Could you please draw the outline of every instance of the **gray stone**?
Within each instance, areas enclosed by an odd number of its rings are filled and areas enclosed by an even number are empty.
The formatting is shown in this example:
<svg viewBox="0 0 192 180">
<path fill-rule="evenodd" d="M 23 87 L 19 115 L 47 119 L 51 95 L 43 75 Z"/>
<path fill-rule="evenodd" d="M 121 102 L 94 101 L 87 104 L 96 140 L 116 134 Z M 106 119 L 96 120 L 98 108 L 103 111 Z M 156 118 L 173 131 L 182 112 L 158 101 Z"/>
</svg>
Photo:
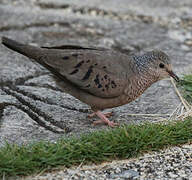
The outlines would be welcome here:
<svg viewBox="0 0 192 180">
<path fill-rule="evenodd" d="M 8 0 L 2 0 L 0 3 L 0 32 L 1 36 L 8 36 L 14 39 L 28 43 L 47 46 L 51 45 L 72 44 L 76 44 L 88 46 L 104 46 L 128 53 L 132 51 L 140 53 L 145 50 L 157 49 L 161 49 L 170 55 L 173 60 L 173 65 L 179 75 L 187 71 L 191 68 L 191 57 L 192 59 L 190 40 L 191 42 L 191 16 L 192 2 L 189 0 L 162 1 L 122 0 L 119 1 L 111 0 L 103 2 L 96 0 L 91 1 L 41 0 L 20 0 L 16 1 Z M 0 44 L 0 135 L 0 146 L 4 145 L 4 140 L 13 143 L 29 143 L 34 141 L 45 140 L 55 141 L 60 137 L 64 136 L 77 135 L 83 132 L 88 132 L 107 128 L 104 126 L 92 126 L 93 119 L 88 119 L 87 115 L 89 111 L 89 107 L 64 92 L 61 92 L 53 80 L 49 72 L 41 67 L 34 64 L 24 57 L 16 53 L 11 52 Z M 121 123 L 139 123 L 147 120 L 155 122 L 160 118 L 133 117 L 128 115 L 130 113 L 171 114 L 180 102 L 169 80 L 165 80 L 155 84 L 144 93 L 140 98 L 133 102 L 124 106 L 112 109 L 116 113 L 112 120 Z"/>
<path fill-rule="evenodd" d="M 126 179 L 134 179 L 138 177 L 139 175 L 140 174 L 136 171 L 129 169 L 131 170 L 127 170 L 120 172 L 122 173 L 111 175 L 111 178 L 116 179 L 116 178 L 119 179 L 117 178 Z"/>
</svg>

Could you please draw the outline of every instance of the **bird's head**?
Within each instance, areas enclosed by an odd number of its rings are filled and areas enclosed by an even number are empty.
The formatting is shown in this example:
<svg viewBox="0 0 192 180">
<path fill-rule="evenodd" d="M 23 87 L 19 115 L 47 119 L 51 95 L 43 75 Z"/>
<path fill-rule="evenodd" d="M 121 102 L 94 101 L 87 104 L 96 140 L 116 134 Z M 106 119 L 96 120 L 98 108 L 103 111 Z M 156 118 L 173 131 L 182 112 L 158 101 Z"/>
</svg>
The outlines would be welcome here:
<svg viewBox="0 0 192 180">
<path fill-rule="evenodd" d="M 167 54 L 161 51 L 153 51 L 150 53 L 154 54 L 155 59 L 154 59 L 152 67 L 156 69 L 156 71 L 159 76 L 159 80 L 162 79 L 172 76 L 170 77 L 174 78 L 177 82 L 179 81 L 179 77 L 173 72 L 170 58 L 169 57 Z"/>
<path fill-rule="evenodd" d="M 143 70 L 147 71 L 150 75 L 154 76 L 159 80 L 170 77 L 170 76 L 176 80 L 177 82 L 179 81 L 179 77 L 173 72 L 170 58 L 169 57 L 167 54 L 161 51 L 157 50 L 153 51 L 151 51 L 141 56 L 140 62 L 143 61 L 142 65 L 143 69 Z M 141 68 L 141 63 L 140 66 Z"/>
</svg>

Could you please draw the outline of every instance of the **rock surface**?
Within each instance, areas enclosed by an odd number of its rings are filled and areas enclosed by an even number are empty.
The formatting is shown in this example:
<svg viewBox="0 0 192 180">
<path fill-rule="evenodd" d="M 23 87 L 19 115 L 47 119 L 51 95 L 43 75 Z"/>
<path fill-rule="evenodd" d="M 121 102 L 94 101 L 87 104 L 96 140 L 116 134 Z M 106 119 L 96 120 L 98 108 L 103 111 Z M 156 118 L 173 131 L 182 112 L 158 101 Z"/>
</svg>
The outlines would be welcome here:
<svg viewBox="0 0 192 180">
<path fill-rule="evenodd" d="M 8 0 L 2 0 L 0 3 L 0 36 L 6 36 L 27 43 L 42 45 L 47 46 L 52 45 L 73 44 L 99 46 L 117 49 L 126 53 L 135 52 L 139 53 L 145 50 L 162 49 L 171 56 L 175 71 L 180 75 L 189 70 L 192 63 L 191 57 L 192 35 L 191 31 L 192 27 L 192 13 L 191 15 L 192 3 L 190 0 L 179 1 L 148 1 L 136 0 L 138 1 L 124 0 L 118 1 L 112 0 L 104 2 L 99 0 L 88 1 L 44 0 L 31 0 L 27 1 L 21 0 L 14 1 Z M 49 72 L 38 65 L 34 64 L 23 56 L 11 51 L 0 45 L 0 146 L 3 146 L 5 140 L 11 143 L 27 143 L 42 140 L 49 140 L 56 141 L 59 137 L 106 128 L 106 126 L 92 126 L 93 120 L 86 118 L 90 108 L 76 99 L 58 89 Z M 113 109 L 115 116 L 111 119 L 120 123 L 142 122 L 144 120 L 157 121 L 157 118 L 130 117 L 128 113 L 139 114 L 143 113 L 156 114 L 170 114 L 180 103 L 169 80 L 165 80 L 155 84 L 151 87 L 137 100 L 129 104 Z"/>
<path fill-rule="evenodd" d="M 163 50 L 171 56 L 175 72 L 180 75 L 192 70 L 192 0 L 163 0 L 159 1 L 151 0 L 117 0 L 110 0 L 106 1 L 96 0 L 86 0 L 82 1 L 72 0 L 0 0 L 0 36 L 7 36 L 14 39 L 35 45 L 42 45 L 47 46 L 52 45 L 73 44 L 97 46 L 102 46 L 116 49 L 125 53 L 136 52 L 141 52 L 145 50 L 159 49 Z M 108 128 L 105 126 L 92 126 L 92 120 L 87 118 L 89 107 L 67 94 L 59 90 L 48 71 L 39 66 L 34 64 L 24 57 L 7 49 L 0 44 L 0 146 L 3 146 L 5 142 L 22 144 L 42 140 L 47 140 L 56 141 L 59 137 L 68 136 L 85 132 L 94 131 L 103 128 Z M 189 179 L 191 172 L 191 160 L 188 156 L 191 151 L 191 146 L 187 147 L 178 147 L 148 156 L 147 155 L 136 160 L 130 160 L 125 162 L 113 164 L 109 164 L 102 168 L 98 167 L 86 170 L 80 169 L 71 169 L 34 178 L 35 179 L 63 179 L 63 177 L 74 179 L 86 179 L 98 179 L 115 179 L 118 177 L 121 179 Z M 115 116 L 111 119 L 120 123 L 139 123 L 147 120 L 157 122 L 159 118 L 145 118 L 141 116 L 132 117 L 127 114 L 141 114 L 145 113 L 154 114 L 162 114 L 166 115 L 172 113 L 180 102 L 169 80 L 166 80 L 158 82 L 151 87 L 137 100 L 129 104 L 113 109 Z"/>
</svg>

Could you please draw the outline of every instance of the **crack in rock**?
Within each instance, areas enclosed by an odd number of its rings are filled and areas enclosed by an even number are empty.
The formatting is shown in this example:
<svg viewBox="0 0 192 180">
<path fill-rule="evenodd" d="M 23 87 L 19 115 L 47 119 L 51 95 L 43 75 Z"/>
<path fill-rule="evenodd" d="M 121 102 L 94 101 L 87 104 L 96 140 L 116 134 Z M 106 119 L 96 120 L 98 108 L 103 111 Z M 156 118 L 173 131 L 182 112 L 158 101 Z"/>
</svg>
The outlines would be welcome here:
<svg viewBox="0 0 192 180">
<path fill-rule="evenodd" d="M 51 105 L 55 105 L 60 107 L 66 109 L 74 111 L 76 111 L 84 113 L 87 113 L 91 110 L 89 109 L 78 109 L 74 107 L 70 107 L 66 105 L 61 105 L 54 103 L 51 101 L 42 97 L 39 97 L 29 92 L 24 91 L 17 87 L 14 87 L 14 88 L 17 92 L 22 94 L 23 95 L 28 97 L 36 101 L 40 101 L 46 104 Z"/>
<path fill-rule="evenodd" d="M 84 15 L 88 14 L 89 15 L 93 16 L 93 14 L 96 16 L 108 17 L 109 18 L 117 20 L 126 20 L 141 21 L 145 23 L 152 23 L 157 22 L 162 19 L 159 17 L 158 21 L 156 20 L 154 20 L 153 16 L 140 15 L 132 14 L 122 14 L 109 10 L 107 11 L 99 8 L 93 7 L 78 7 L 74 5 L 65 4 L 59 5 L 60 4 L 46 3 L 36 3 L 36 5 L 40 7 L 42 9 L 60 9 L 69 10 L 73 12 L 74 13 L 78 13 Z"/>
<path fill-rule="evenodd" d="M 28 102 L 18 95 L 19 94 L 24 95 L 20 92 L 19 88 L 15 87 L 17 86 L 12 87 L 14 86 L 8 88 L 12 89 L 11 90 L 17 93 L 13 94 L 15 93 L 12 92 L 12 96 L 14 94 L 14 98 L 16 96 L 18 97 L 16 97 L 19 101 L 20 99 L 20 102 L 26 106 L 27 106 L 34 112 L 45 119 L 47 121 L 48 119 L 48 122 L 55 126 L 59 128 L 60 128 L 62 127 L 58 126 L 58 123 L 54 121 L 54 119 L 49 116 L 45 113 L 43 112 L 39 109 L 33 105 L 29 102 Z M 62 128 L 68 130 L 68 128 L 66 127 Z M 28 96 L 23 95 L 26 97 Z M 39 99 L 34 100 L 36 101 Z M 29 96 L 28 98 L 30 98 Z M 30 99 L 29 100 L 30 102 Z"/>
<path fill-rule="evenodd" d="M 43 88 L 49 89 L 55 91 L 63 93 L 63 91 L 57 87 L 54 87 L 48 84 L 39 85 L 36 83 L 32 82 L 28 82 L 27 85 L 25 82 L 24 86 L 29 87 Z"/>
<path fill-rule="evenodd" d="M 35 4 L 40 7 L 42 9 L 62 9 L 68 11 L 66 12 L 71 12 L 77 14 L 94 16 L 105 17 L 116 20 L 128 20 L 141 22 L 146 23 L 155 23 L 160 25 L 161 26 L 166 27 L 170 25 L 170 24 L 174 24 L 171 20 L 160 17 L 156 17 L 148 15 L 139 14 L 131 13 L 120 13 L 109 10 L 108 11 L 100 8 L 92 7 L 78 7 L 75 5 L 67 4 L 63 4 L 45 3 L 41 3 L 39 2 Z M 181 28 L 187 28 L 192 26 L 192 21 L 191 17 L 182 17 L 180 20 L 179 24 L 175 23 L 176 27 L 181 26 Z"/>
<path fill-rule="evenodd" d="M 57 130 L 56 128 L 52 128 L 47 122 L 42 120 L 39 118 L 39 114 L 36 113 L 30 110 L 29 107 L 21 105 L 11 105 L 14 106 L 18 109 L 24 112 L 25 113 L 32 119 L 41 126 L 45 128 L 45 129 L 58 134 L 62 134 L 67 132 L 68 133 L 65 129 L 65 131 Z"/>
<path fill-rule="evenodd" d="M 0 82 L 0 87 L 7 86 L 20 85 L 24 85 L 25 82 L 31 79 L 46 75 L 51 74 L 46 72 L 46 73 L 39 72 L 39 73 L 34 74 L 36 75 L 31 75 L 23 77 L 20 77 L 14 81 L 8 81 Z"/>
<path fill-rule="evenodd" d="M 61 5 L 57 5 L 49 3 L 43 4 L 45 3 L 39 3 L 37 4 L 40 8 L 45 9 L 63 9 L 67 10 L 69 9 L 74 13 L 76 14 L 79 13 L 83 15 L 85 15 L 87 14 L 92 16 L 93 12 L 97 16 L 107 17 L 111 19 L 120 20 L 129 20 L 138 21 L 146 23 L 154 23 L 154 22 L 162 24 L 169 23 L 167 22 L 163 22 L 163 21 L 159 16 L 158 20 L 153 20 L 155 19 L 151 16 L 142 15 L 128 14 L 120 14 L 112 11 L 108 11 L 97 8 L 95 8 L 81 7 L 81 8 L 73 6 L 67 4 Z M 29 24 L 24 24 L 23 26 L 19 25 L 10 25 L 2 26 L 0 27 L 0 31 L 19 30 L 24 30 L 28 28 L 35 27 L 48 27 L 53 26 L 56 24 L 60 26 L 68 27 L 72 27 L 70 22 L 56 21 L 53 22 L 37 22 Z M 162 21 L 163 23 L 160 22 Z"/>
<path fill-rule="evenodd" d="M 38 78 L 38 77 L 50 74 L 49 72 L 39 72 L 38 74 L 38 71 L 35 75 L 31 75 L 23 77 L 16 79 L 16 80 L 14 84 L 15 85 L 24 85 L 25 82 L 29 80 L 34 78 Z"/>
<path fill-rule="evenodd" d="M 37 27 L 47 27 L 54 26 L 56 24 L 60 26 L 69 27 L 71 26 L 69 22 L 56 21 L 54 22 L 39 22 L 28 24 L 24 24 L 23 26 L 17 25 L 12 25 L 4 26 L 0 27 L 0 31 L 4 31 L 15 30 L 24 30 L 28 28 Z"/>
<path fill-rule="evenodd" d="M 1 88 L 5 93 L 14 97 L 18 100 L 20 104 L 13 105 L 16 107 L 29 115 L 30 118 L 32 119 L 41 126 L 48 130 L 49 130 L 55 133 L 62 134 L 62 133 L 66 133 L 70 132 L 69 128 L 67 127 L 63 128 L 65 129 L 59 130 L 61 129 L 58 125 L 58 123 L 53 120 L 55 119 L 53 119 L 45 114 L 45 113 L 41 111 L 33 105 L 25 100 L 19 95 L 16 93 L 20 93 L 13 87 L 9 87 L 11 86 L 7 87 L 1 87 Z M 54 128 L 50 126 L 50 124 L 54 126 Z M 48 122 L 46 121 L 47 119 L 48 121 Z"/>
<path fill-rule="evenodd" d="M 0 103 L 0 126 L 1 128 L 2 119 L 5 106 L 5 103 Z"/>
<path fill-rule="evenodd" d="M 45 9 L 67 9 L 71 7 L 71 5 L 67 4 L 57 5 L 59 4 L 47 3 L 39 3 L 41 2 L 35 4 L 38 5 L 40 8 Z"/>
</svg>

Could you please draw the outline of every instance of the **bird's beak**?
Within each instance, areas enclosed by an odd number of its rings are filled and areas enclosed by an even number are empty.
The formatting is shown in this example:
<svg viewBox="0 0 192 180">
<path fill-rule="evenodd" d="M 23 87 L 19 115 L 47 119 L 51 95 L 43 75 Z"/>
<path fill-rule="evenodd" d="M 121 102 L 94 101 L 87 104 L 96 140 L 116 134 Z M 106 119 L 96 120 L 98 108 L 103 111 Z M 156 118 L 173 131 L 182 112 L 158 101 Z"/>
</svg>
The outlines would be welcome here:
<svg viewBox="0 0 192 180">
<path fill-rule="evenodd" d="M 179 77 L 172 71 L 168 71 L 169 75 L 177 82 L 179 82 Z"/>
</svg>

